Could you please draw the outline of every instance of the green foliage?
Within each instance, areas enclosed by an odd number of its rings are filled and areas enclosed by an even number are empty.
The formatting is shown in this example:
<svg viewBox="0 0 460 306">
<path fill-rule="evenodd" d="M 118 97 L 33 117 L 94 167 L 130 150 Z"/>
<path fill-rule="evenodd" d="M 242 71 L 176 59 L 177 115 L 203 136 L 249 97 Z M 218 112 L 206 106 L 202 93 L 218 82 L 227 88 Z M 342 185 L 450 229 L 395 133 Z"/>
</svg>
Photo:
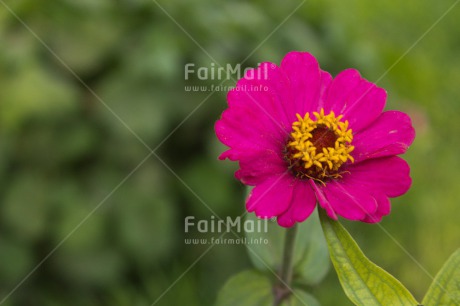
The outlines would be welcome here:
<svg viewBox="0 0 460 306">
<path fill-rule="evenodd" d="M 220 292 L 217 299 L 216 306 L 231 306 L 235 305 L 248 306 L 269 306 L 273 305 L 272 287 L 269 279 L 259 272 L 253 271 L 243 271 L 229 279 Z"/>
<path fill-rule="evenodd" d="M 319 209 L 321 221 L 328 245 L 331 259 L 343 288 L 348 297 L 358 306 L 382 306 L 391 305 L 406 306 L 419 304 L 408 290 L 395 278 L 369 260 L 363 253 L 351 236 L 340 223 L 329 218 L 324 210 Z"/>
<path fill-rule="evenodd" d="M 293 260 L 294 274 L 295 281 L 302 284 L 309 285 L 318 284 L 326 274 L 329 268 L 328 252 L 326 242 L 322 233 L 317 214 L 313 214 L 306 221 L 298 225 L 298 233 L 296 237 Z M 259 232 L 255 231 L 246 233 L 247 239 L 260 240 L 266 240 L 269 244 L 254 244 L 248 246 L 248 254 L 256 268 L 262 271 L 278 271 L 282 260 L 282 256 L 285 237 L 285 228 L 280 227 L 275 221 L 267 221 L 267 232 Z M 245 219 L 255 221 L 259 220 L 252 214 L 247 214 Z"/>
<path fill-rule="evenodd" d="M 272 283 L 266 276 L 258 271 L 251 270 L 241 272 L 229 279 L 220 292 L 217 299 L 216 306 L 232 306 L 236 305 L 243 306 L 273 306 L 274 298 L 272 291 Z M 319 303 L 309 294 L 297 289 L 295 289 L 290 297 L 283 301 L 280 306 L 319 306 Z"/>
<path fill-rule="evenodd" d="M 282 302 L 280 306 L 320 306 L 320 303 L 311 295 L 301 290 L 294 289 L 292 295 Z"/>
<path fill-rule="evenodd" d="M 285 242 L 285 228 L 281 227 L 273 220 L 260 220 L 252 214 L 246 214 L 245 221 L 260 225 L 260 229 L 245 232 L 248 241 L 255 241 L 259 243 L 249 243 L 246 247 L 251 261 L 258 271 L 249 271 L 240 273 L 232 277 L 220 291 L 217 301 L 217 306 L 224 305 L 273 305 L 276 282 L 280 282 L 276 276 L 280 272 L 283 259 L 283 249 Z M 323 279 L 329 268 L 329 263 L 327 255 L 327 247 L 317 215 L 315 214 L 299 225 L 295 239 L 292 258 L 293 280 L 292 287 L 303 287 L 317 284 Z M 310 295 L 296 288 L 281 305 L 318 305 L 317 301 Z"/>
<path fill-rule="evenodd" d="M 460 304 L 460 250 L 457 250 L 447 261 L 438 273 L 423 300 L 422 304 L 425 306 L 435 306 L 439 305 L 454 306 Z"/>
</svg>

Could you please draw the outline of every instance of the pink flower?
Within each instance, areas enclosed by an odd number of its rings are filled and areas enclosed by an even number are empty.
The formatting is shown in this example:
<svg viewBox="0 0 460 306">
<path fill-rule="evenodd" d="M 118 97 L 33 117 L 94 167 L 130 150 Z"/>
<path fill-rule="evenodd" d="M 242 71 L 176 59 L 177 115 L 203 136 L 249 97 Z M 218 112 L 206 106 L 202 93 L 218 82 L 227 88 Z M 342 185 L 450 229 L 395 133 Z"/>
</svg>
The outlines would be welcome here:
<svg viewBox="0 0 460 306">
<path fill-rule="evenodd" d="M 415 134 L 410 118 L 404 113 L 397 111 L 383 111 L 386 100 L 386 91 L 360 76 L 359 72 L 353 69 L 344 70 L 333 79 L 329 73 L 321 70 L 315 58 L 307 52 L 289 52 L 278 66 L 272 63 L 263 63 L 237 82 L 237 87 L 228 93 L 228 107 L 214 126 L 218 139 L 230 148 L 218 158 L 239 161 L 240 168 L 234 176 L 245 184 L 254 186 L 246 202 L 246 209 L 262 218 L 276 217 L 280 226 L 289 227 L 308 218 L 318 202 L 331 218 L 336 219 L 338 215 L 348 219 L 371 223 L 380 222 L 382 217 L 390 213 L 390 198 L 399 196 L 407 192 L 411 184 L 409 164 L 395 155 L 403 154 L 414 140 Z"/>
</svg>

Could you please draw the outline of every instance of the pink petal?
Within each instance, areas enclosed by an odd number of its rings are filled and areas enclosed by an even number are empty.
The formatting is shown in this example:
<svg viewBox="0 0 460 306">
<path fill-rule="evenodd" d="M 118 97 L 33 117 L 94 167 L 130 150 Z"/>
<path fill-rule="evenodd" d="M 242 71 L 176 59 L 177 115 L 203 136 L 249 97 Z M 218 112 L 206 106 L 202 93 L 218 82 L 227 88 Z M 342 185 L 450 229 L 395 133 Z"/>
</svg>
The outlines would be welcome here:
<svg viewBox="0 0 460 306">
<path fill-rule="evenodd" d="M 255 186 L 261 183 L 271 176 L 284 174 L 288 170 L 286 163 L 281 155 L 281 151 L 266 150 L 258 152 L 258 154 L 253 156 L 252 158 L 246 157 L 240 160 L 240 169 L 235 173 L 235 177 L 241 181 L 243 184 Z"/>
<path fill-rule="evenodd" d="M 250 109 L 257 114 L 257 117 L 264 116 L 271 121 L 271 125 L 277 126 L 278 128 L 290 130 L 292 121 L 286 117 L 285 104 L 291 101 L 289 86 L 289 80 L 282 70 L 278 66 L 273 63 L 266 62 L 260 64 L 258 68 L 254 69 L 248 69 L 245 73 L 244 78 L 238 80 L 235 88 L 228 93 L 227 97 L 229 108 L 237 108 Z"/>
<path fill-rule="evenodd" d="M 248 212 L 255 212 L 256 215 L 261 218 L 270 218 L 279 216 L 286 211 L 289 207 L 293 197 L 294 187 L 294 177 L 287 173 L 279 176 L 273 176 L 267 179 L 262 183 L 253 188 L 247 200 L 246 205 Z"/>
<path fill-rule="evenodd" d="M 316 206 L 316 199 L 315 194 L 310 185 L 309 181 L 296 180 L 294 188 L 293 195 L 290 207 L 282 214 L 277 219 L 279 225 L 285 227 L 291 227 L 297 222 L 302 222 L 308 218 L 314 210 Z"/>
<path fill-rule="evenodd" d="M 356 147 L 352 154 L 356 162 L 368 159 L 401 154 L 405 153 L 408 148 L 412 143 L 415 137 L 415 131 L 412 125 L 410 117 L 404 113 L 397 111 L 385 111 L 377 118 L 378 119 L 365 129 L 354 135 L 353 145 Z"/>
<path fill-rule="evenodd" d="M 377 209 L 377 203 L 374 197 L 371 196 L 365 189 L 357 188 L 350 184 L 343 182 L 331 181 L 326 184 L 326 186 L 321 188 L 328 204 L 333 209 L 335 213 L 349 220 L 361 220 L 365 219 L 367 215 L 375 213 Z"/>
<path fill-rule="evenodd" d="M 327 97 L 328 90 L 332 81 L 332 77 L 329 73 L 325 71 L 321 71 L 321 91 L 320 96 L 317 107 L 312 109 L 320 112 L 321 108 L 325 108 L 325 101 Z"/>
<path fill-rule="evenodd" d="M 348 120 L 350 124 L 350 128 L 356 133 L 370 124 L 381 114 L 386 102 L 386 91 L 361 77 L 358 71 L 353 69 L 347 69 L 338 74 L 329 87 L 324 105 L 325 112 L 334 111 L 336 115 L 344 115 L 343 120 Z"/>
<path fill-rule="evenodd" d="M 361 221 L 368 223 L 377 223 L 381 221 L 383 216 L 385 216 L 389 214 L 391 210 L 391 204 L 389 199 L 386 195 L 382 194 L 381 194 L 374 195 L 375 200 L 376 199 L 378 207 L 375 213 L 369 215 Z"/>
<path fill-rule="evenodd" d="M 221 119 L 215 123 L 216 135 L 221 142 L 230 147 L 230 150 L 221 155 L 221 159 L 228 158 L 232 160 L 238 160 L 249 154 L 267 150 L 282 150 L 291 128 L 292 122 L 287 120 L 285 106 L 291 100 L 289 86 L 289 80 L 281 69 L 272 63 L 262 63 L 258 68 L 246 71 L 245 77 L 239 80 L 235 89 L 231 90 L 227 96 L 229 107 L 222 115 Z"/>
<path fill-rule="evenodd" d="M 281 150 L 285 143 L 287 132 L 274 125 L 270 118 L 268 118 L 262 114 L 258 114 L 256 109 L 248 107 L 247 108 L 239 107 L 234 107 L 226 110 L 222 115 L 221 119 L 216 122 L 215 127 L 216 135 L 221 142 L 231 148 L 230 152 L 225 153 L 219 158 L 229 158 L 232 160 L 236 160 L 250 152 L 262 151 L 270 149 L 275 150 Z"/>
<path fill-rule="evenodd" d="M 304 52 L 289 52 L 283 59 L 280 66 L 281 68 L 288 77 L 290 81 L 290 89 L 292 93 L 292 101 L 285 101 L 288 117 L 291 121 L 295 121 L 295 116 L 297 112 L 302 116 L 311 111 L 316 110 L 322 89 L 322 74 L 318 62 L 310 53 Z"/>
<path fill-rule="evenodd" d="M 355 164 L 351 165 L 346 169 L 351 174 L 344 176 L 343 181 L 373 193 L 379 192 L 384 194 L 389 197 L 397 197 L 402 195 L 408 191 L 411 185 L 410 170 L 409 166 L 405 160 L 395 156 L 387 157 L 375 159 L 371 159 Z"/>
<path fill-rule="evenodd" d="M 327 215 L 331 218 L 335 220 L 339 219 L 338 218 L 333 208 L 330 204 L 325 195 L 322 189 L 312 180 L 310 180 L 310 184 L 312 188 L 315 192 L 317 200 L 321 207 L 326 210 Z"/>
<path fill-rule="evenodd" d="M 390 202 L 388 198 L 402 195 L 409 189 L 411 182 L 408 165 L 404 160 L 398 157 L 393 156 L 384 158 L 372 159 L 349 166 L 346 170 L 348 174 L 344 174 L 343 179 L 326 183 L 326 187 L 316 186 L 316 193 L 321 206 L 325 208 L 331 218 L 336 214 L 351 220 L 359 220 L 364 222 L 373 223 L 380 222 L 383 216 L 389 214 L 391 209 Z"/>
</svg>

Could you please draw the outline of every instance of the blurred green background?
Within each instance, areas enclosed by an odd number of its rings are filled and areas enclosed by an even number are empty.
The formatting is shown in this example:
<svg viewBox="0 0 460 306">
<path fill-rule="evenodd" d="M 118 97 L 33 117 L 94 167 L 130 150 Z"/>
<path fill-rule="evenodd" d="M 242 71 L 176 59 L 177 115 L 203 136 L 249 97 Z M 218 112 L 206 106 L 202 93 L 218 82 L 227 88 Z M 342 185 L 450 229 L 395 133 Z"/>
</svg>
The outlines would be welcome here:
<svg viewBox="0 0 460 306">
<path fill-rule="evenodd" d="M 260 1 L 162 0 L 157 3 L 147 0 L 1 0 L 0 5 L 0 297 L 1 305 L 139 305 L 213 305 L 217 291 L 233 273 L 252 267 L 244 246 L 215 246 L 195 264 L 208 245 L 184 245 L 184 238 L 203 235 L 184 233 L 184 217 L 190 215 L 209 220 L 212 214 L 202 201 L 221 217 L 243 214 L 245 188 L 234 179 L 235 163 L 217 161 L 217 156 L 224 148 L 214 137 L 213 124 L 226 107 L 225 92 L 185 92 L 185 85 L 218 85 L 221 81 L 184 80 L 184 65 L 210 66 L 213 61 L 198 44 L 221 65 L 235 65 L 250 55 L 243 66 L 254 67 L 261 61 L 279 62 L 290 50 L 309 51 L 317 57 L 323 68 L 335 74 L 348 67 L 358 68 L 366 78 L 387 89 L 389 93 L 387 109 L 398 109 L 410 113 L 417 131 L 417 139 L 406 156 L 412 167 L 413 187 L 407 195 L 393 201 L 393 213 L 381 223 L 395 241 L 376 225 L 343 222 L 370 258 L 396 276 L 420 299 L 445 260 L 460 244 L 458 213 L 460 107 L 460 7 L 454 7 L 430 31 L 425 33 L 456 2 L 427 0 L 391 1 L 340 0 L 312 1 Z M 323 305 L 351 305 L 342 292 L 335 273 L 331 271 L 323 283 L 310 289 Z M 163 161 L 152 155 L 140 165 L 150 152 L 106 107 L 113 110 Z M 40 266 L 23 282 L 24 278 L 41 262 Z M 224 85 L 235 85 L 230 79 Z"/>
</svg>

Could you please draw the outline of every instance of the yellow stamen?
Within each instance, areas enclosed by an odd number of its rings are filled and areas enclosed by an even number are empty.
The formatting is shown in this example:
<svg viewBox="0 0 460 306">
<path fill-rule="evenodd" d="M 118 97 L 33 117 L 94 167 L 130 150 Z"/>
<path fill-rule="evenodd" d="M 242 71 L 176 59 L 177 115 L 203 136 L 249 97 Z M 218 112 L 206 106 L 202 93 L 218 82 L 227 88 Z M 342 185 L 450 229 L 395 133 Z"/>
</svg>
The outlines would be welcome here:
<svg viewBox="0 0 460 306">
<path fill-rule="evenodd" d="M 341 121 L 343 115 L 336 116 L 333 111 L 326 115 L 323 108 L 318 112 L 313 112 L 310 118 L 310 113 L 306 113 L 304 117 L 299 114 L 295 114 L 298 120 L 293 123 L 289 141 L 286 146 L 286 158 L 289 162 L 291 167 L 296 174 L 302 177 L 312 178 L 321 182 L 327 178 L 341 178 L 339 168 L 348 161 L 353 163 L 354 160 L 350 153 L 355 149 L 351 144 L 353 140 L 353 133 L 349 126 L 349 121 Z M 316 116 L 316 120 L 312 119 Z"/>
</svg>

